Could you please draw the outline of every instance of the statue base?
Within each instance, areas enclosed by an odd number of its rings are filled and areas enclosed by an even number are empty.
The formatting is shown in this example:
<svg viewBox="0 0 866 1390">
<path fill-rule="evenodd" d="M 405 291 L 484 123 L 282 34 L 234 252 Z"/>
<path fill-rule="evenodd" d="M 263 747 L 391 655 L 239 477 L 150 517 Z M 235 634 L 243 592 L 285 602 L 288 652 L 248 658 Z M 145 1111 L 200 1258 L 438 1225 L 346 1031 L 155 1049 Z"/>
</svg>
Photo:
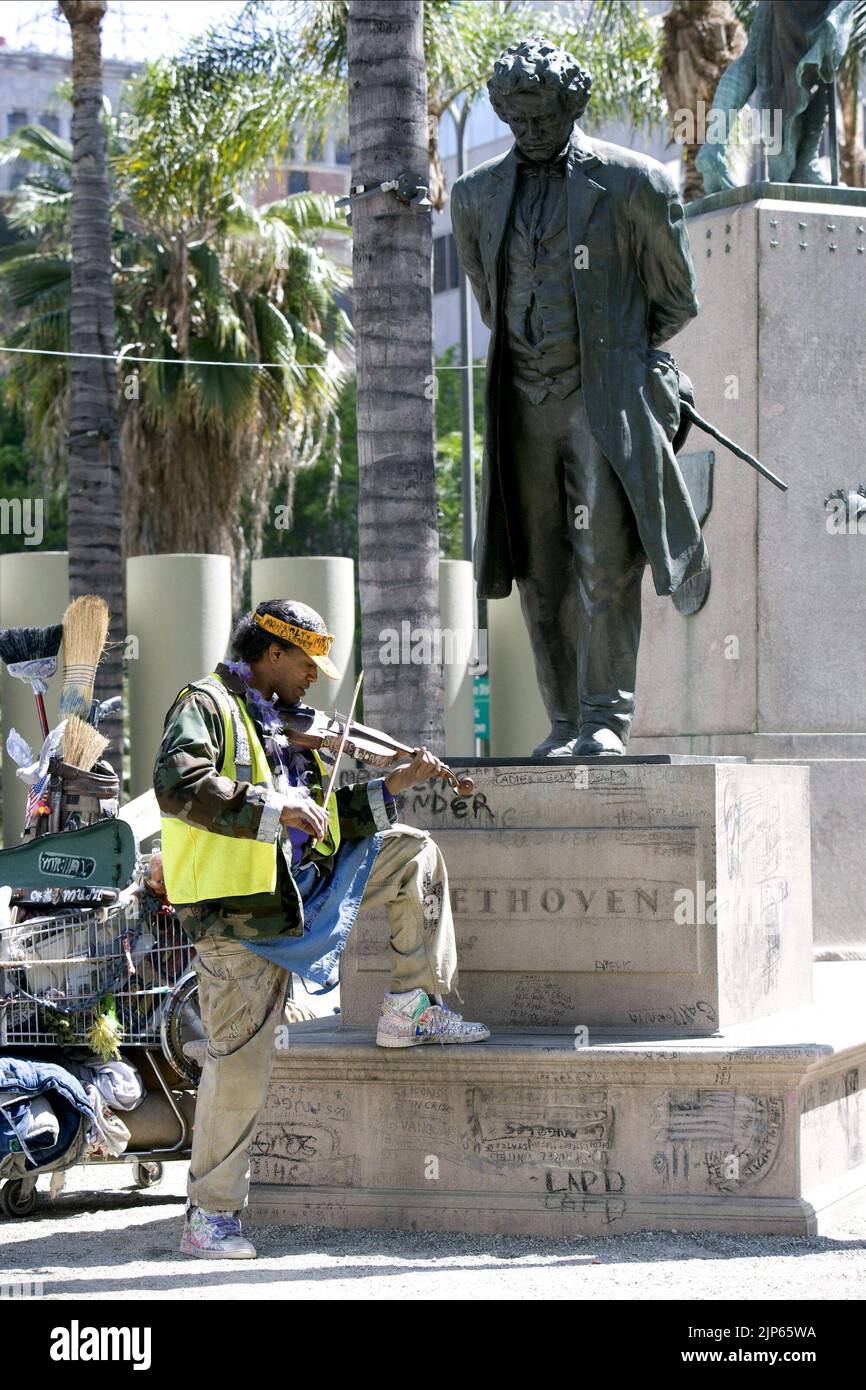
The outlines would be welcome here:
<svg viewBox="0 0 866 1390">
<path fill-rule="evenodd" d="M 745 185 L 704 196 L 687 205 L 686 210 L 687 218 L 763 199 L 769 199 L 838 206 L 866 207 L 866 189 L 835 185 L 780 183 L 767 180 L 758 180 Z"/>
<path fill-rule="evenodd" d="M 739 206 L 716 206 L 718 194 L 691 205 L 687 211 L 701 313 L 668 347 L 694 382 L 698 410 L 790 484 L 784 495 L 696 428 L 684 446 L 694 462 L 703 450 L 715 453 L 711 509 L 704 528 L 711 559 L 712 581 L 706 604 L 689 617 L 658 597 L 645 579 L 642 636 L 637 679 L 638 704 L 631 751 L 746 755 L 751 759 L 800 761 L 811 766 L 815 941 L 822 954 L 866 951 L 866 927 L 859 873 L 866 786 L 866 644 L 849 636 L 862 605 L 863 552 L 866 547 L 866 477 L 860 455 L 866 420 L 861 367 L 866 326 L 866 190 L 772 184 L 771 190 L 735 189 Z M 492 687 L 497 676 L 492 644 Z"/>
<path fill-rule="evenodd" d="M 649 1229 L 814 1235 L 863 1205 L 866 1194 L 866 1100 L 862 1086 L 866 1049 L 861 1003 L 866 982 L 866 962 L 815 966 L 816 1005 L 731 1029 L 715 1039 L 636 1042 L 611 1034 L 580 1048 L 564 1033 L 495 1035 L 485 1044 L 384 1051 L 374 1045 L 372 1015 L 365 1029 L 348 1029 L 324 1019 L 290 1027 L 287 1046 L 277 1053 L 270 1093 L 254 1139 L 249 1216 L 253 1222 L 338 1228 L 393 1228 L 564 1237 Z"/>
<path fill-rule="evenodd" d="M 253 1222 L 549 1236 L 666 1229 L 809 1235 L 820 1231 L 866 1199 L 866 1037 L 861 1008 L 866 963 L 812 965 L 807 768 L 673 757 L 667 762 L 476 763 L 474 795 L 460 798 L 432 784 L 405 795 L 402 818 L 429 829 L 447 855 L 460 963 L 461 1013 L 492 1028 L 488 1043 L 382 1050 L 374 1036 L 383 994 L 391 987 L 385 915 L 362 912 L 350 936 L 341 976 L 342 1016 L 289 1026 L 277 1052 L 270 1091 L 253 1140 L 250 1215 Z M 678 921 L 677 898 L 694 910 Z"/>
<path fill-rule="evenodd" d="M 400 820 L 428 830 L 441 847 L 448 867 L 458 952 L 460 1011 L 493 1027 L 526 1030 L 616 1028 L 641 1038 L 701 1035 L 810 1002 L 812 956 L 808 768 L 673 756 L 662 759 L 505 760 L 453 766 L 471 768 L 476 790 L 464 799 L 435 782 L 408 792 L 401 798 Z M 341 1015 L 348 1026 L 368 1026 L 390 985 L 389 921 L 385 909 L 361 912 L 348 941 L 341 968 Z"/>
</svg>

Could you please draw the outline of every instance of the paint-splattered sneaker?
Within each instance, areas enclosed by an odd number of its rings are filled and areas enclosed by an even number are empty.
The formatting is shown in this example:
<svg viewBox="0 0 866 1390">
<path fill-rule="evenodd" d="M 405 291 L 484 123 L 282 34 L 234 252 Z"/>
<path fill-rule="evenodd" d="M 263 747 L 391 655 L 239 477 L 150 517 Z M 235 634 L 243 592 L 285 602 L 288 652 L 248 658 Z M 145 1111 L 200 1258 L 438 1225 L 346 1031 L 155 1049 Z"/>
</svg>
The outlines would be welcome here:
<svg viewBox="0 0 866 1390">
<path fill-rule="evenodd" d="M 199 1207 L 190 1208 L 189 1200 L 186 1207 L 184 1230 L 180 1246 L 180 1253 L 205 1258 L 250 1259 L 256 1258 L 256 1251 L 252 1243 L 242 1237 L 240 1221 L 234 1212 L 209 1212 Z"/>
<path fill-rule="evenodd" d="M 461 1015 L 455 1013 L 429 996 L 421 988 L 409 992 L 385 995 L 378 1025 L 376 1043 L 383 1047 L 408 1047 L 428 1043 L 456 1044 L 480 1042 L 490 1037 L 490 1032 L 483 1024 L 464 1022 Z"/>
</svg>

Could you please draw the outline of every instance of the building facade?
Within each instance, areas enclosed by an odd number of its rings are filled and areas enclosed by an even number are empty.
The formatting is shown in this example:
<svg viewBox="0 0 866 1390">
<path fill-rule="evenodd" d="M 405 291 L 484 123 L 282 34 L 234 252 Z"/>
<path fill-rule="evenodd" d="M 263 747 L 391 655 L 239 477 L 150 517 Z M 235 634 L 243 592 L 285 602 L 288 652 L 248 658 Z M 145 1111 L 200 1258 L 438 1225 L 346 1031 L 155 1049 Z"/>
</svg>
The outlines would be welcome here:
<svg viewBox="0 0 866 1390">
<path fill-rule="evenodd" d="M 11 50 L 0 36 L 0 132 L 4 137 L 27 125 L 38 124 L 67 140 L 71 139 L 72 106 L 62 93 L 63 84 L 71 82 L 71 59 L 33 49 Z M 122 84 L 135 74 L 140 65 L 106 58 L 103 63 L 104 90 L 113 110 L 117 110 Z M 18 161 L 0 166 L 0 196 L 9 192 L 24 175 L 26 166 Z"/>
</svg>

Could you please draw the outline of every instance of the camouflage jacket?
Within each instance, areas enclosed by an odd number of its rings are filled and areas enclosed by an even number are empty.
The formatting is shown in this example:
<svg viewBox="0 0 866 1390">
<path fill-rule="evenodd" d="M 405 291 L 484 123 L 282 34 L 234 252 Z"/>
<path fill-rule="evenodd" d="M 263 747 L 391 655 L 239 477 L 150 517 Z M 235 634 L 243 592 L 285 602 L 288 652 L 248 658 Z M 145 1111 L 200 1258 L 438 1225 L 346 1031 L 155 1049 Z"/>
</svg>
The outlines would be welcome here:
<svg viewBox="0 0 866 1390">
<path fill-rule="evenodd" d="M 210 832 L 243 838 L 276 839 L 280 851 L 277 855 L 277 884 L 274 892 L 174 905 L 183 927 L 193 940 L 205 934 L 245 939 L 303 934 L 303 904 L 292 874 L 292 844 L 288 829 L 279 823 L 280 793 L 223 776 L 218 771 L 224 756 L 223 722 L 214 697 L 202 691 L 191 691 L 178 697 L 166 716 L 163 738 L 154 768 L 154 789 L 161 811 Z M 397 818 L 396 804 L 380 777 L 367 782 L 341 786 L 336 792 L 342 840 L 358 839 L 388 828 Z M 274 738 L 266 735 L 243 678 L 221 663 L 216 669 L 227 689 L 244 697 L 275 778 L 281 769 Z M 321 777 L 312 755 L 305 752 L 302 763 L 311 774 L 307 784 L 314 799 L 322 804 Z M 302 848 L 300 863 L 314 862 L 328 873 L 333 858 L 313 852 L 309 838 Z"/>
</svg>

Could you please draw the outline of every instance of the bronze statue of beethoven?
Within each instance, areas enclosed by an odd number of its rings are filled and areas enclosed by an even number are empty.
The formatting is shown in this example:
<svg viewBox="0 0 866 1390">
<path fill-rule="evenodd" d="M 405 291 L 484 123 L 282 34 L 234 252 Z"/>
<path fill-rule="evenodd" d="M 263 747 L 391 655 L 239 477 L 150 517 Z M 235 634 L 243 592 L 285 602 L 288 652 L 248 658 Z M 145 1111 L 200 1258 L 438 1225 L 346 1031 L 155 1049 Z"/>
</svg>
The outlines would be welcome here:
<svg viewBox="0 0 866 1390">
<path fill-rule="evenodd" d="M 451 192 L 451 217 L 459 255 L 491 335 L 486 378 L 485 445 L 475 562 L 479 597 L 505 598 L 516 580 L 552 731 L 532 756 L 589 756 L 625 753 L 634 711 L 643 568 L 649 561 L 657 594 L 669 594 L 708 566 L 707 552 L 674 449 L 680 424 L 679 383 L 675 360 L 658 348 L 697 314 L 694 274 L 680 197 L 664 167 L 650 158 L 585 136 L 576 122 L 587 106 L 592 79 L 567 52 L 542 38 L 532 37 L 503 51 L 487 86 L 495 112 L 510 126 L 516 145 L 458 179 Z"/>
</svg>

